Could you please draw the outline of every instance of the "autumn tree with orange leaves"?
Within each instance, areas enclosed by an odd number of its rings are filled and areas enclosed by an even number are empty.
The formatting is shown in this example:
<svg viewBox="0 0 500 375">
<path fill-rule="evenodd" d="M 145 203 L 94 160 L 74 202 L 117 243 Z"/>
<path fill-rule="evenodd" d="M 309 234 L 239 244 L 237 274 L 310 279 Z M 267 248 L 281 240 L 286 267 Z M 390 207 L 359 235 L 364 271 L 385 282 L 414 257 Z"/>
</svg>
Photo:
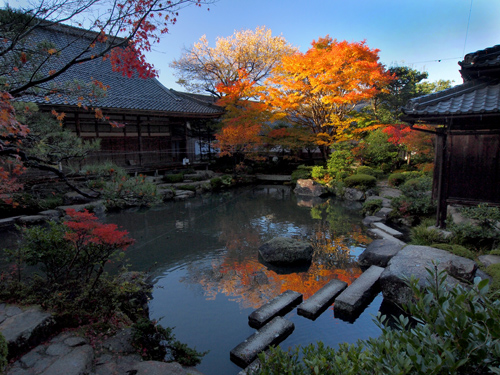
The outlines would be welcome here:
<svg viewBox="0 0 500 375">
<path fill-rule="evenodd" d="M 49 103 L 55 98 L 61 102 L 66 97 L 76 97 L 83 109 L 92 110 L 98 119 L 107 119 L 101 108 L 92 107 L 92 98 L 106 95 L 106 86 L 92 78 L 87 82 L 63 82 L 60 76 L 72 67 L 96 59 L 109 60 L 113 70 L 129 77 L 136 75 L 143 78 L 155 77 L 157 71 L 145 61 L 144 53 L 150 51 L 152 45 L 175 23 L 179 10 L 190 5 L 200 6 L 217 0 L 175 0 L 171 1 L 149 0 L 52 0 L 48 1 L 34 0 L 24 7 L 16 9 L 6 6 L 0 9 L 0 187 L 0 200 L 9 201 L 11 193 L 22 186 L 15 180 L 24 167 L 37 168 L 52 172 L 62 178 L 66 177 L 57 166 L 59 161 L 83 155 L 96 145 L 84 145 L 69 133 L 51 132 L 50 137 L 45 133 L 30 129 L 18 117 L 21 112 L 36 117 L 36 107 L 31 105 L 17 106 L 17 116 L 14 103 L 21 97 L 42 97 Z M 43 38 L 44 30 L 52 28 L 65 30 L 66 24 L 76 27 L 67 32 L 67 40 L 59 40 L 58 44 Z M 34 152 L 34 145 L 45 146 L 46 153 Z M 54 118 L 60 122 L 64 119 L 64 113 L 53 112 Z M 62 147 L 61 138 L 69 142 Z M 53 141 L 44 144 L 43 139 Z M 69 154 L 61 154 L 65 149 Z"/>
<path fill-rule="evenodd" d="M 379 62 L 378 50 L 369 48 L 365 42 L 339 42 L 327 36 L 312 42 L 312 47 L 305 53 L 297 52 L 290 56 L 284 56 L 281 63 L 277 65 L 267 83 L 268 89 L 261 99 L 271 105 L 277 119 L 283 119 L 306 129 L 314 136 L 316 144 L 322 149 L 324 158 L 327 158 L 329 147 L 336 142 L 348 139 L 353 136 L 351 132 L 356 124 L 355 106 L 374 97 L 378 93 L 391 81 L 392 77 Z"/>
</svg>

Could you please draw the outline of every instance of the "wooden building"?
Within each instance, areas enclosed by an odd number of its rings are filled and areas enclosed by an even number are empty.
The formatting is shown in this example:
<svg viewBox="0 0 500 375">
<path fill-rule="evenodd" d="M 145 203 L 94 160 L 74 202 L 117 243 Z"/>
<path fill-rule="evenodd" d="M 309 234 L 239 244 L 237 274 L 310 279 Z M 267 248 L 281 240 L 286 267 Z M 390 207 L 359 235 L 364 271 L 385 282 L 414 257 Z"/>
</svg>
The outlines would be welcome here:
<svg viewBox="0 0 500 375">
<path fill-rule="evenodd" d="M 88 158 L 87 163 L 107 161 L 111 161 L 121 166 L 161 167 L 181 163 L 185 157 L 193 163 L 199 156 L 200 129 L 208 121 L 219 118 L 222 114 L 222 110 L 207 99 L 181 93 L 165 87 L 155 78 L 144 79 L 137 76 L 127 77 L 113 70 L 109 59 L 98 58 L 72 67 L 49 83 L 58 88 L 58 92 L 50 95 L 25 95 L 19 100 L 36 102 L 42 111 L 64 113 L 63 126 L 75 132 L 84 139 L 100 138 L 101 142 L 101 150 Z M 62 50 L 61 58 L 68 59 L 77 54 L 88 45 L 81 29 L 60 25 L 36 29 L 36 37 L 40 40 L 48 40 Z M 91 82 L 100 82 L 106 90 L 95 87 L 94 95 L 75 94 L 65 89 L 79 85 L 81 90 L 92 91 Z M 96 107 L 105 116 L 105 120 L 96 118 Z M 122 127 L 113 127 L 111 123 L 119 123 Z"/>
<path fill-rule="evenodd" d="M 487 203 L 493 205 L 500 205 L 500 44 L 493 47 L 467 54 L 463 61 L 459 62 L 461 75 L 465 83 L 443 91 L 410 100 L 404 109 L 406 116 L 405 120 L 411 123 L 414 129 L 419 129 L 419 124 L 429 124 L 434 126 L 436 137 L 436 149 L 433 194 L 438 203 L 437 222 L 438 227 L 445 227 L 448 205 L 456 204 L 463 205 L 476 205 L 480 203 Z"/>
</svg>

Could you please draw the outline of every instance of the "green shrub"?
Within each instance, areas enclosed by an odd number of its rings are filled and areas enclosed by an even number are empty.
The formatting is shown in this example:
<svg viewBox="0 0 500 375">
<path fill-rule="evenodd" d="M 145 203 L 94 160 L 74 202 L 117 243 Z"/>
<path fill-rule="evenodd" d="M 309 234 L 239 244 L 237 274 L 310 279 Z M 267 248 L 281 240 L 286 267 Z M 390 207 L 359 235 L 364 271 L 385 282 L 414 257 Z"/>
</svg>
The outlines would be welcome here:
<svg viewBox="0 0 500 375">
<path fill-rule="evenodd" d="M 456 255 L 474 260 L 476 256 L 475 255 L 472 251 L 460 245 L 455 244 L 441 243 L 430 244 L 431 248 L 432 247 L 448 251 Z"/>
<path fill-rule="evenodd" d="M 153 323 L 148 319 L 141 319 L 132 326 L 132 338 L 134 347 L 136 347 L 144 360 L 164 361 L 169 362 L 175 361 L 184 366 L 196 366 L 201 362 L 201 358 L 208 352 L 199 352 L 176 340 L 171 328 L 165 328 L 158 324 Z"/>
<path fill-rule="evenodd" d="M 363 174 L 356 174 L 348 177 L 344 179 L 344 183 L 345 183 L 347 187 L 353 187 L 358 188 L 362 190 L 366 190 L 368 189 L 376 186 L 376 178 L 372 176 Z"/>
<path fill-rule="evenodd" d="M 329 175 L 333 177 L 334 176 L 336 177 L 339 173 L 346 172 L 350 174 L 352 173 L 352 166 L 354 162 L 354 158 L 352 152 L 347 149 L 339 149 L 331 153 L 329 158 L 327 162 L 327 170 Z"/>
<path fill-rule="evenodd" d="M 388 183 L 390 186 L 397 187 L 399 186 L 406 181 L 406 177 L 404 173 L 393 173 L 389 175 L 388 179 Z"/>
<path fill-rule="evenodd" d="M 368 200 L 363 203 L 362 212 L 365 216 L 367 216 L 372 215 L 378 211 L 382 208 L 382 200 L 380 199 L 374 199 L 372 200 Z"/>
<path fill-rule="evenodd" d="M 500 289 L 500 264 L 492 264 L 486 268 L 486 273 L 492 277 L 492 279 L 491 288 L 493 293 L 497 293 Z"/>
<path fill-rule="evenodd" d="M 4 374 L 5 369 L 8 363 L 7 359 L 8 353 L 8 348 L 6 340 L 3 334 L 0 331 L 0 374 Z"/>
<path fill-rule="evenodd" d="M 382 330 L 380 337 L 364 340 L 359 340 L 356 345 L 341 344 L 338 349 L 331 349 L 320 343 L 302 348 L 302 359 L 297 348 L 286 353 L 279 348 L 270 350 L 268 357 L 264 354 L 258 355 L 262 365 L 256 374 L 302 374 L 351 375 L 419 374 L 426 375 L 455 374 L 461 375 L 476 374 L 498 374 L 500 363 L 500 331 L 498 324 L 500 317 L 500 301 L 488 295 L 488 280 L 478 281 L 471 289 L 459 285 L 451 287 L 446 283 L 446 273 L 429 270 L 429 286 L 425 289 L 419 286 L 418 280 L 412 279 L 407 282 L 413 293 L 415 302 L 402 306 L 414 319 L 412 324 L 408 318 L 400 316 L 395 328 L 391 328 L 384 317 L 379 316 L 376 323 Z"/>
<path fill-rule="evenodd" d="M 377 178 L 378 179 L 383 176 L 384 172 L 383 171 L 379 169 L 375 169 L 371 167 L 367 166 L 360 166 L 356 169 L 355 173 L 358 174 L 364 174 L 373 176 Z"/>
<path fill-rule="evenodd" d="M 165 174 L 162 179 L 164 183 L 179 183 L 183 181 L 184 179 L 184 174 L 182 173 L 178 173 L 176 174 Z"/>
<path fill-rule="evenodd" d="M 291 175 L 291 183 L 296 184 L 299 179 L 310 179 L 311 177 L 312 167 L 309 167 L 304 165 L 300 165 Z"/>
<path fill-rule="evenodd" d="M 391 203 L 394 208 L 396 208 L 397 215 L 413 220 L 414 217 L 427 216 L 435 212 L 436 206 L 432 199 L 430 188 L 432 188 L 432 179 L 428 177 L 419 177 L 421 178 L 407 180 L 400 188 L 402 195 L 393 199 Z"/>
<path fill-rule="evenodd" d="M 448 241 L 444 239 L 442 234 L 434 227 L 432 227 L 435 223 L 435 221 L 431 219 L 425 219 L 422 223 L 415 227 L 411 228 L 411 239 L 410 243 L 414 245 L 430 246 L 434 244 L 448 242 Z"/>
</svg>

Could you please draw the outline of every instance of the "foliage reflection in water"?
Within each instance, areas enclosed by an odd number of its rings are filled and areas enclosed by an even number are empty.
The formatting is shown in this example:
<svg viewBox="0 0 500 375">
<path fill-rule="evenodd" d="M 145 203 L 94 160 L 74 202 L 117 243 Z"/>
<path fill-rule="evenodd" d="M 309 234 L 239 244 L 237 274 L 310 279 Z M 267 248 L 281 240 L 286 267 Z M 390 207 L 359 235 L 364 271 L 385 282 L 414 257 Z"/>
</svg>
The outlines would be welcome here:
<svg viewBox="0 0 500 375">
<path fill-rule="evenodd" d="M 229 362 L 229 351 L 255 331 L 248 326 L 248 314 L 272 298 L 289 289 L 302 293 L 306 300 L 333 277 L 351 284 L 361 273 L 355 259 L 371 240 L 364 234 L 361 224 L 360 205 L 333 200 L 302 200 L 295 197 L 290 188 L 281 186 L 262 186 L 195 198 L 187 201 L 172 203 L 158 209 L 108 215 L 107 219 L 128 230 L 137 243 L 128 252 L 132 269 L 152 270 L 155 286 L 150 306 L 152 318 L 163 318 L 162 324 L 174 327 L 177 338 L 203 351 L 210 350 L 198 369 L 207 374 L 235 374 L 239 367 Z M 267 267 L 259 261 L 258 249 L 264 242 L 279 236 L 301 239 L 312 242 L 314 249 L 313 261 L 308 269 L 290 270 Z M 331 345 L 350 339 L 351 343 L 361 336 L 354 331 L 353 336 L 328 340 L 321 335 L 342 323 L 326 312 L 315 323 L 299 317 L 292 311 L 291 316 L 297 329 L 284 344 L 294 345 L 322 340 Z M 375 332 L 374 325 L 367 331 Z"/>
</svg>

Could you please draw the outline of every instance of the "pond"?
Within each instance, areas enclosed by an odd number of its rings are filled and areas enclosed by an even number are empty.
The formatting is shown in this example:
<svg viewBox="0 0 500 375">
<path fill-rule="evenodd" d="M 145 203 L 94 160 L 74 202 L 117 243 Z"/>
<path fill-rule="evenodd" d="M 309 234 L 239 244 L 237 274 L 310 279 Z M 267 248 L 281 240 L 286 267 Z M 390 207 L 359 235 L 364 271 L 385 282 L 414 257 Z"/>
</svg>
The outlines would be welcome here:
<svg viewBox="0 0 500 375">
<path fill-rule="evenodd" d="M 309 201 L 298 199 L 288 186 L 272 186 L 249 187 L 211 195 L 201 196 L 186 201 L 169 203 L 161 207 L 147 210 L 130 210 L 106 215 L 105 221 L 117 224 L 128 231 L 137 243 L 126 251 L 131 269 L 152 272 L 154 288 L 150 305 L 150 316 L 165 326 L 175 327 L 174 332 L 177 338 L 200 351 L 209 351 L 197 369 L 207 375 L 237 374 L 241 369 L 229 360 L 230 350 L 256 331 L 248 325 L 248 315 L 267 301 L 289 289 L 302 293 L 305 300 L 330 280 L 336 278 L 350 283 L 362 273 L 355 260 L 370 241 L 361 224 L 360 204 L 338 201 L 333 199 Z M 285 348 L 322 341 L 327 345 L 335 347 L 342 342 L 354 343 L 358 340 L 380 335 L 380 331 L 372 321 L 381 307 L 382 296 L 378 295 L 353 323 L 336 318 L 332 306 L 314 321 L 298 316 L 295 310 L 285 316 L 295 324 L 295 331 L 279 345 Z M 269 269 L 259 262 L 258 249 L 263 243 L 277 236 L 305 239 L 313 243 L 315 250 L 312 265 L 306 270 L 295 270 Z"/>
</svg>

